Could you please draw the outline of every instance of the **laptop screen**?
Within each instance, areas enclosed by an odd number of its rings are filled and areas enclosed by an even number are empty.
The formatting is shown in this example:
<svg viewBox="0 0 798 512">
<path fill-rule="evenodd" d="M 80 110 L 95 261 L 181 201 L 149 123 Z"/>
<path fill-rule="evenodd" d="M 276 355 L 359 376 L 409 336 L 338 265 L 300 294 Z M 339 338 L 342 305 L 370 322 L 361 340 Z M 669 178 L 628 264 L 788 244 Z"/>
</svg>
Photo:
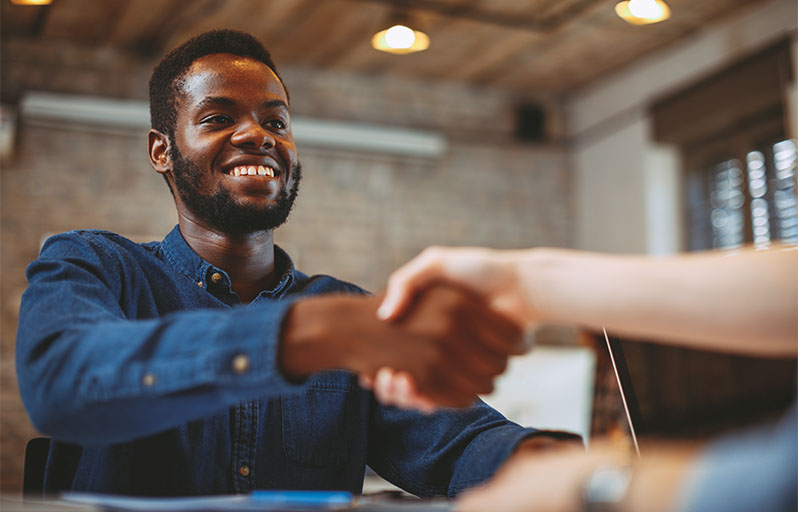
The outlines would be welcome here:
<svg viewBox="0 0 798 512">
<path fill-rule="evenodd" d="M 643 451 L 646 439 L 677 438 L 702 438 L 776 415 L 791 405 L 796 395 L 796 360 L 758 358 L 724 354 L 621 338 L 608 331 L 608 340 L 617 369 L 619 381 L 625 395 L 629 416 Z M 606 347 L 603 333 L 600 344 Z"/>
</svg>

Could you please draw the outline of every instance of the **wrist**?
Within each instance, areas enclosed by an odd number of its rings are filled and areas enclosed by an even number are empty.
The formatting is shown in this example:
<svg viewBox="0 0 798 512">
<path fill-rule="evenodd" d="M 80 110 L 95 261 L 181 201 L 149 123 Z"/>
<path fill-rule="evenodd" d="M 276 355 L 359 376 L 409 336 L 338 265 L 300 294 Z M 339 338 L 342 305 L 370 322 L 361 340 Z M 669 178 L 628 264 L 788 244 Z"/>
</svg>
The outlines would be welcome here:
<svg viewBox="0 0 798 512">
<path fill-rule="evenodd" d="M 582 489 L 582 510 L 586 512 L 620 512 L 625 509 L 624 505 L 630 486 L 633 475 L 633 470 L 629 465 L 621 464 L 600 464 L 593 469 L 584 483 Z"/>
<path fill-rule="evenodd" d="M 558 250 L 544 247 L 521 251 L 513 258 L 515 269 L 515 281 L 520 289 L 525 308 L 529 313 L 532 322 L 536 324 L 555 322 L 555 313 L 551 307 L 549 294 L 552 286 L 552 270 L 557 264 L 557 259 Z"/>
<path fill-rule="evenodd" d="M 329 339 L 327 331 L 329 323 L 324 320 L 330 309 L 329 300 L 324 297 L 315 297 L 296 301 L 289 309 L 284 318 L 281 330 L 278 354 L 278 362 L 280 369 L 288 379 L 302 379 L 313 373 L 329 368 L 339 367 L 339 351 L 331 350 L 330 344 L 324 342 Z"/>
</svg>

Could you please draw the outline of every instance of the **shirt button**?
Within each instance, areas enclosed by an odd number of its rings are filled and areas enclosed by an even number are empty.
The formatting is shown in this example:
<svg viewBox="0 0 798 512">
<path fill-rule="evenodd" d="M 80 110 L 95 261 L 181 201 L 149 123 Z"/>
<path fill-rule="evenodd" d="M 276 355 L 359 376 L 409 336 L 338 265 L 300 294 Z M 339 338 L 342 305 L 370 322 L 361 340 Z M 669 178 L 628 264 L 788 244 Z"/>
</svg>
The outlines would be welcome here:
<svg viewBox="0 0 798 512">
<path fill-rule="evenodd" d="M 198 286 L 202 288 L 203 287 L 203 283 L 202 281 L 198 281 L 197 284 Z"/>
<path fill-rule="evenodd" d="M 146 373 L 142 378 L 141 382 L 143 386 L 147 387 L 151 387 L 155 384 L 156 380 L 156 379 L 155 375 L 151 373 Z"/>
<path fill-rule="evenodd" d="M 249 475 L 250 471 L 249 467 L 245 465 L 240 467 L 239 472 L 242 476 L 246 477 Z"/>
<path fill-rule="evenodd" d="M 211 279 L 214 284 L 218 284 L 223 280 L 223 276 L 219 273 L 217 272 L 211 275 Z"/>
<path fill-rule="evenodd" d="M 239 354 L 234 357 L 232 361 L 232 368 L 235 373 L 240 374 L 244 374 L 249 370 L 250 366 L 250 359 L 247 355 L 243 354 Z"/>
</svg>

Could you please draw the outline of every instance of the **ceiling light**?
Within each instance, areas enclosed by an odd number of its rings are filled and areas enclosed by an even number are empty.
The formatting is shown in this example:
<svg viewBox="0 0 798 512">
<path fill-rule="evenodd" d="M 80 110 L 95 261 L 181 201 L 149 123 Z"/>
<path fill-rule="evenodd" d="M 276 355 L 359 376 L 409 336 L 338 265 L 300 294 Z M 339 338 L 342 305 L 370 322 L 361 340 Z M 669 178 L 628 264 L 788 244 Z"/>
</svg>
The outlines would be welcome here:
<svg viewBox="0 0 798 512">
<path fill-rule="evenodd" d="M 22 5 L 47 5 L 51 4 L 52 0 L 11 0 L 11 4 Z"/>
<path fill-rule="evenodd" d="M 430 41 L 428 35 L 421 31 L 413 29 L 403 24 L 395 24 L 389 28 L 376 33 L 372 38 L 372 47 L 378 50 L 390 53 L 399 54 L 407 54 L 426 50 L 429 46 Z"/>
<path fill-rule="evenodd" d="M 619 17 L 631 24 L 640 25 L 656 23 L 666 20 L 670 17 L 670 9 L 666 3 L 662 0 L 629 0 L 619 2 L 614 8 Z"/>
</svg>

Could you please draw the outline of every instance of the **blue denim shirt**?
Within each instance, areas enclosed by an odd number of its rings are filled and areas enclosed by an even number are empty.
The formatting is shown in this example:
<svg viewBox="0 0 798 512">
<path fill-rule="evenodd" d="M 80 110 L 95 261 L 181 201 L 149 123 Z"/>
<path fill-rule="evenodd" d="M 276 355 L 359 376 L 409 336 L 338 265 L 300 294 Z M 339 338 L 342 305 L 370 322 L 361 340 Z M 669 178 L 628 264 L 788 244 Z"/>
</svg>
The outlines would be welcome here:
<svg viewBox="0 0 798 512">
<path fill-rule="evenodd" d="M 176 227 L 162 242 L 138 244 L 114 233 L 91 230 L 74 231 L 51 237 L 27 271 L 29 287 L 23 297 L 19 321 L 16 360 L 20 392 L 35 427 L 53 438 L 46 469 L 45 492 L 65 490 L 142 495 L 191 495 L 247 492 L 254 489 L 339 489 L 359 493 L 367 464 L 385 478 L 412 493 L 423 496 L 455 494 L 488 478 L 523 439 L 537 431 L 518 427 L 482 402 L 465 411 L 443 411 L 428 416 L 379 405 L 370 392 L 359 387 L 355 375 L 344 371 L 322 372 L 301 383 L 288 382 L 278 369 L 276 358 L 281 321 L 292 302 L 304 296 L 328 293 L 365 293 L 359 287 L 325 275 L 310 277 L 294 269 L 288 254 L 275 247 L 276 267 L 281 278 L 274 289 L 263 291 L 249 305 L 241 305 L 224 270 L 213 266 L 193 252 Z"/>
</svg>

